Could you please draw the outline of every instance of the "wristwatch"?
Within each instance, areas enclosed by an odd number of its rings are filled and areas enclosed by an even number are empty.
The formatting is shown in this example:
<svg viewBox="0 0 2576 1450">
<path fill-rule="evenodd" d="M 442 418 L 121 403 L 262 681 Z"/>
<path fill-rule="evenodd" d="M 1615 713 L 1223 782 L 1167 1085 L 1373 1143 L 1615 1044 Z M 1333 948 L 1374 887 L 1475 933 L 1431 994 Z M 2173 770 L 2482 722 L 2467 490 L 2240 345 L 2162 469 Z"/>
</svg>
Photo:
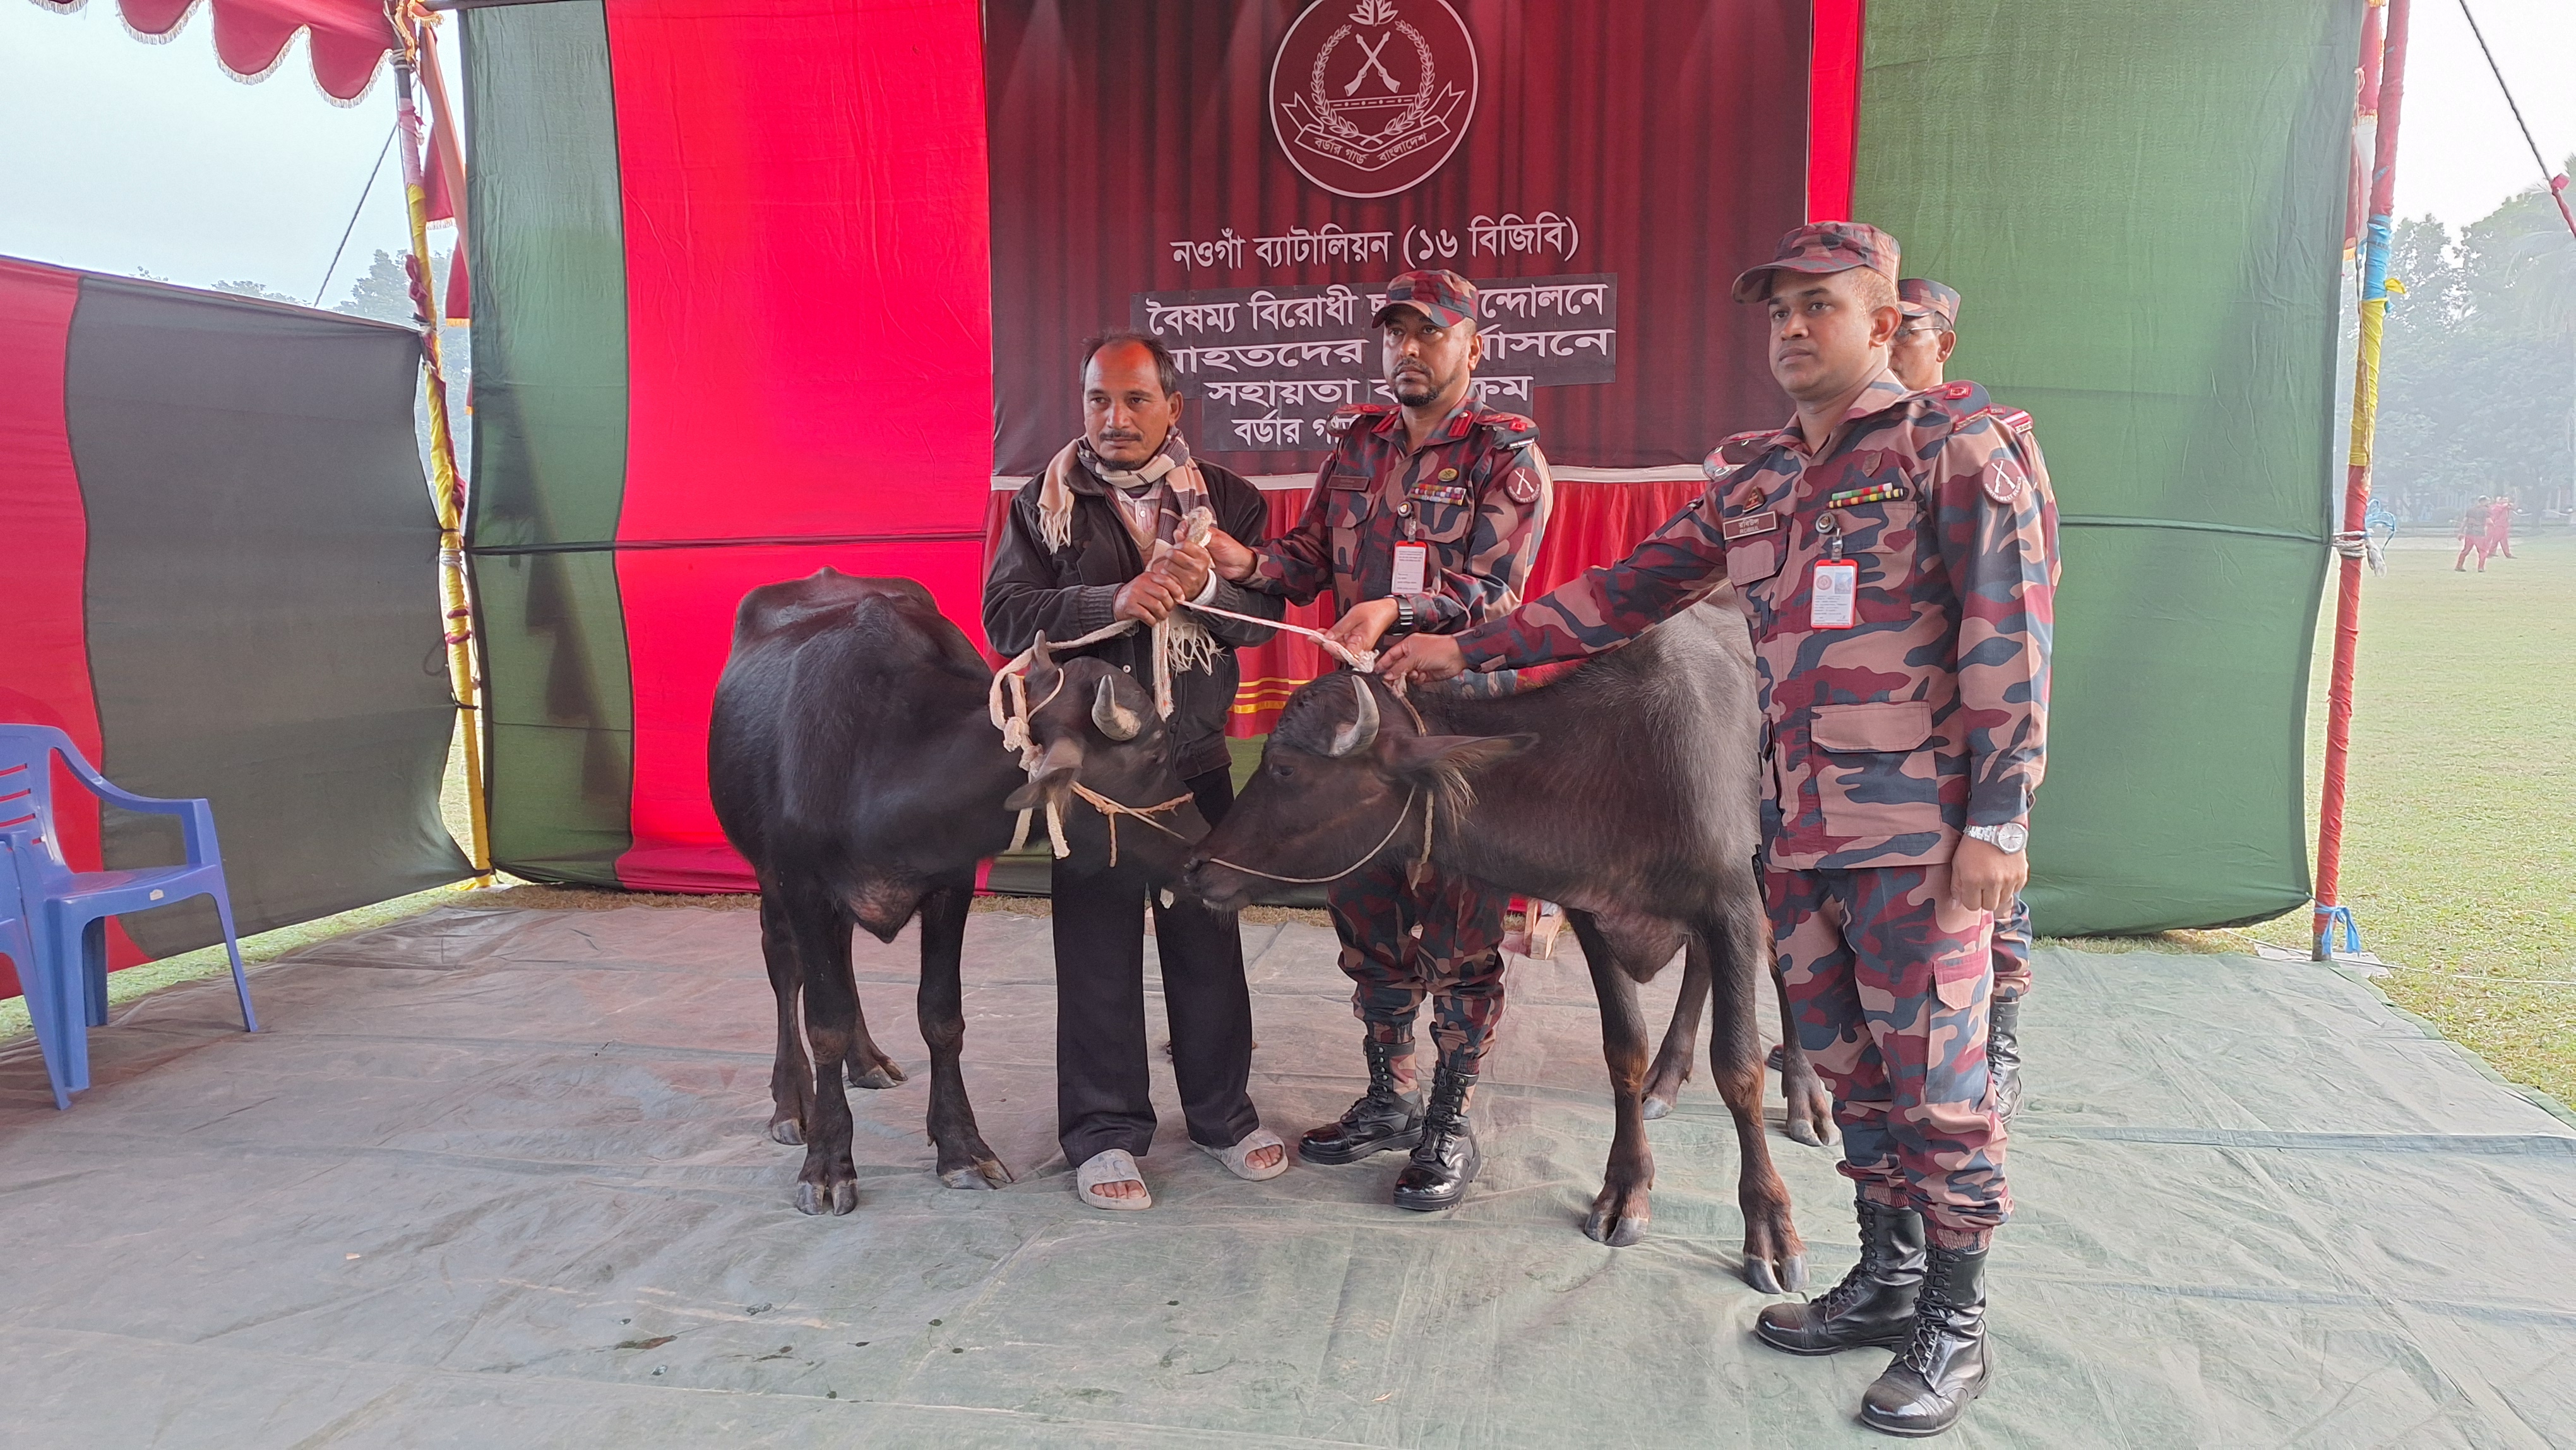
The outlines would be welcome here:
<svg viewBox="0 0 2576 1450">
<path fill-rule="evenodd" d="M 1403 635 L 1413 633 L 1418 627 L 1418 619 L 1415 607 L 1410 598 L 1400 596 L 1396 601 L 1398 606 L 1396 616 L 1387 633 L 1391 635 Z"/>
<path fill-rule="evenodd" d="M 2019 822 L 1992 826 L 1968 826 L 1963 833 L 1968 837 L 1988 843 L 2008 854 L 2019 854 L 2026 848 L 2028 833 L 2027 827 Z"/>
</svg>

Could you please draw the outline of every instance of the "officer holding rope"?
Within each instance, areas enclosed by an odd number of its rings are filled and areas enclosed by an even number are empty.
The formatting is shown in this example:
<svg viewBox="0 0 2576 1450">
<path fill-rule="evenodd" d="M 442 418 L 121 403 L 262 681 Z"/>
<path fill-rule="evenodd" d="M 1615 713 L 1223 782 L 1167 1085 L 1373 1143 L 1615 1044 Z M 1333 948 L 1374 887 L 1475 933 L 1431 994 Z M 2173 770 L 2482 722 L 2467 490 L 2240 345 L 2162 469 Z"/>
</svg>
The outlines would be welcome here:
<svg viewBox="0 0 2576 1450">
<path fill-rule="evenodd" d="M 1392 279 L 1374 316 L 1393 404 L 1348 405 L 1330 421 L 1336 451 L 1319 473 L 1306 512 L 1292 529 L 1258 550 L 1218 533 L 1208 547 L 1218 573 L 1246 588 L 1304 603 L 1329 589 L 1341 616 L 1331 636 L 1352 652 L 1373 649 L 1383 637 L 1452 632 L 1511 611 L 1534 559 L 1551 494 L 1534 422 L 1483 407 L 1472 397 L 1473 373 L 1485 354 L 1473 284 L 1449 271 L 1411 271 Z M 1379 863 L 1331 883 L 1327 899 L 1364 1036 L 1370 1088 L 1341 1118 L 1305 1133 L 1298 1153 L 1311 1163 L 1346 1164 L 1384 1150 L 1413 1150 L 1391 1194 L 1398 1207 L 1431 1212 L 1457 1204 L 1481 1164 L 1466 1108 L 1503 1005 L 1502 893 L 1478 881 L 1423 867 Z M 1427 1103 L 1418 1096 L 1412 1062 L 1416 1018 L 1427 995 L 1439 1062 Z"/>
</svg>

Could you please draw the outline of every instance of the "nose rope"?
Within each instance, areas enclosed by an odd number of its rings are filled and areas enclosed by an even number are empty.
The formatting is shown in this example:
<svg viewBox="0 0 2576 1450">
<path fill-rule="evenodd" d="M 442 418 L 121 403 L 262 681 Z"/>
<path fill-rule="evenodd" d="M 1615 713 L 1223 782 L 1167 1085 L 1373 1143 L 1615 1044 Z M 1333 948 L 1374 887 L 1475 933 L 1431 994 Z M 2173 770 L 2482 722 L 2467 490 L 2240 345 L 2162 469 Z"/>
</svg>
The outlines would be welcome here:
<svg viewBox="0 0 2576 1450">
<path fill-rule="evenodd" d="M 1054 691 L 1032 708 L 1027 702 L 1026 674 L 1033 665 L 1037 646 L 1033 644 L 997 669 L 988 691 L 988 715 L 1006 750 L 1018 751 L 1024 771 L 1034 778 L 1044 754 L 1028 732 L 1032 715 L 1053 701 L 1064 685 L 1060 674 Z M 1376 651 L 1350 649 L 1324 631 L 1279 620 L 1271 620 L 1184 600 L 1181 607 L 1203 614 L 1306 637 L 1359 673 L 1373 673 Z M 1168 720 L 1173 710 L 1171 686 L 1173 652 L 1171 615 L 1151 628 L 1152 673 L 1158 716 Z M 1139 621 L 1122 620 L 1071 640 L 1049 643 L 1050 650 L 1079 650 L 1132 632 Z M 1071 853 L 1064 840 L 1060 800 L 1047 802 L 1047 828 L 1053 856 L 1061 860 Z M 1073 788 L 1110 817 L 1112 841 L 1111 866 L 1115 867 L 1115 815 L 1108 806 L 1133 815 L 1137 810 L 1092 794 L 1077 783 Z M 1019 811 L 1007 853 L 1019 851 L 1028 843 L 1034 807 Z M 1204 545 L 1213 518 L 1203 509 L 1192 512 L 1189 541 Z M 1146 809 L 1161 811 L 1174 803 Z"/>
<path fill-rule="evenodd" d="M 1349 866 L 1329 876 L 1306 878 L 1275 874 L 1210 856 L 1209 863 L 1243 874 L 1285 884 L 1328 884 L 1345 878 L 1364 867 L 1392 842 L 1409 817 L 1415 801 L 1423 795 L 1420 787 L 1413 787 L 1405 805 L 1385 836 Z M 1417 868 L 1429 864 L 1432 849 L 1434 807 L 1425 803 L 1423 845 L 1420 857 L 1413 865 Z"/>
</svg>

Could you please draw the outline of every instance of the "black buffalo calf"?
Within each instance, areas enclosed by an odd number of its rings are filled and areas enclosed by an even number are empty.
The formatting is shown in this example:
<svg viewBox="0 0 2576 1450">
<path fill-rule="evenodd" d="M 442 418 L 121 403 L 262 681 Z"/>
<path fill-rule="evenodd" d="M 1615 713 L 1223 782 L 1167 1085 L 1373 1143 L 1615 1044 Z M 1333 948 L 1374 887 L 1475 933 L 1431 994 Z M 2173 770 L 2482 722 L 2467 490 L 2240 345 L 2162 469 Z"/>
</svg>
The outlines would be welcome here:
<svg viewBox="0 0 2576 1450">
<path fill-rule="evenodd" d="M 917 581 L 847 577 L 827 567 L 808 578 L 759 587 L 744 598 L 710 726 L 710 786 L 719 823 L 758 877 L 763 948 L 778 1013 L 771 1137 L 807 1148 L 794 1201 L 804 1213 L 848 1213 L 857 1205 L 850 1112 L 843 1083 L 886 1089 L 905 1077 L 868 1035 L 849 960 L 854 924 L 889 942 L 918 913 L 922 922 L 918 1017 L 932 1063 L 928 1128 L 940 1180 L 954 1188 L 1000 1187 L 1013 1179 L 980 1136 L 959 1068 L 963 1029 L 960 954 L 978 864 L 1008 847 L 1019 809 L 1066 803 L 1077 784 L 1109 800 L 1143 808 L 1186 796 L 1145 687 L 1096 659 L 1054 663 L 1041 640 L 1028 680 L 1029 736 L 1044 755 L 1033 776 L 991 723 L 986 702 L 993 672 Z M 1180 837 L 1129 825 L 1116 844 L 1163 880 L 1206 826 L 1186 803 L 1159 817 Z M 1104 818 L 1077 800 L 1061 812 L 1073 851 L 1106 851 Z"/>
</svg>

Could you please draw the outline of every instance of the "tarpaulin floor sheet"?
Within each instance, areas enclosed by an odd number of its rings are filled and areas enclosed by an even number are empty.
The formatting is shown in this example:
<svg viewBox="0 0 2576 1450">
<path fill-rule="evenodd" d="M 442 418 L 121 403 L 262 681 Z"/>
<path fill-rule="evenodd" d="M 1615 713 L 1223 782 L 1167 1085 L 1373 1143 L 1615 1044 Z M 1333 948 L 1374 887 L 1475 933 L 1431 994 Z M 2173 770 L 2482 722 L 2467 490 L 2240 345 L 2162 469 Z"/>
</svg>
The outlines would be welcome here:
<svg viewBox="0 0 2576 1450">
<path fill-rule="evenodd" d="M 1791 1359 L 1747 1337 L 1763 1297 L 1740 1282 L 1735 1145 L 1704 1071 L 1651 1135 L 1659 1165 L 1649 1237 L 1617 1251 L 1580 1236 L 1611 1126 L 1595 1009 L 1578 956 L 1512 966 L 1510 1006 L 1478 1105 L 1487 1165 L 1463 1208 L 1431 1217 L 1388 1206 L 1394 1156 L 1248 1185 L 1187 1144 L 1159 1052 L 1152 1212 L 1110 1215 L 1079 1206 L 1054 1143 L 1049 922 L 982 912 L 968 926 L 966 1070 L 984 1132 L 1021 1180 L 1000 1193 L 940 1187 L 922 1131 L 928 1065 L 912 1019 L 914 940 L 858 942 L 857 973 L 876 1038 L 912 1076 L 897 1089 L 853 1092 L 862 1201 L 848 1218 L 805 1218 L 789 1205 L 800 1153 L 764 1137 L 772 1015 L 752 911 L 631 907 L 594 912 L 453 907 L 304 951 L 255 976 L 264 1033 L 240 1034 L 221 979 L 156 995 L 94 1035 L 97 1087 L 55 1113 L 31 1048 L 0 1055 L 0 1441 L 12 1445 L 1885 1445 L 1852 1418 L 1883 1354 Z M 2032 1095 L 2010 1149 L 2018 1216 L 1994 1251 L 1992 1323 L 2000 1376 L 1950 1443 L 1966 1446 L 2576 1446 L 2576 1133 L 2332 969 L 2231 958 L 2042 951 L 2025 1017 Z M 1255 1099 L 1287 1136 L 1338 1111 L 1358 1089 L 1357 1031 L 1325 930 L 1246 925 L 1256 996 Z M 1848 1193 L 1829 1158 L 1771 1132 L 1822 1288 L 1854 1257 Z"/>
</svg>

